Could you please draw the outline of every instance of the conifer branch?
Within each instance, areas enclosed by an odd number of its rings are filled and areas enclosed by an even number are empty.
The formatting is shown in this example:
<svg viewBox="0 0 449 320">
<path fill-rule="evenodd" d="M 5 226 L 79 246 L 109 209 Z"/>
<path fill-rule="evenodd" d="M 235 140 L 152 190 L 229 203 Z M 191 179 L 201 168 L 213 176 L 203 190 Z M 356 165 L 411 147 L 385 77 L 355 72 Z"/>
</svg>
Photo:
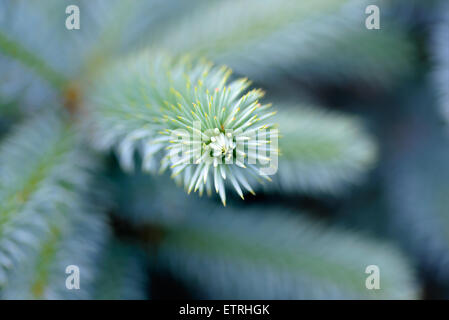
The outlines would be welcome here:
<svg viewBox="0 0 449 320">
<path fill-rule="evenodd" d="M 4 54 L 12 59 L 15 59 L 19 61 L 25 66 L 33 70 L 37 74 L 47 81 L 55 88 L 59 90 L 63 88 L 66 81 L 65 77 L 61 74 L 52 68 L 42 59 L 36 55 L 32 52 L 28 50 L 19 43 L 11 39 L 5 34 L 0 30 L 0 53 Z"/>
<path fill-rule="evenodd" d="M 376 243 L 352 233 L 326 227 L 304 218 L 291 216 L 276 209 L 273 213 L 268 209 L 256 208 L 235 212 L 228 210 L 198 211 L 187 214 L 185 218 L 163 224 L 166 232 L 158 250 L 158 262 L 162 268 L 168 268 L 173 276 L 197 291 L 198 296 L 216 299 L 345 299 L 416 299 L 418 293 L 412 274 L 404 259 L 394 248 Z M 368 290 L 365 284 L 368 275 L 365 271 L 368 265 L 377 265 L 381 273 L 381 290 Z"/>
<path fill-rule="evenodd" d="M 366 172 L 375 164 L 377 149 L 373 139 L 365 131 L 359 119 L 310 107 L 306 108 L 301 106 L 292 107 L 284 106 L 275 118 L 281 130 L 280 148 L 281 153 L 278 173 L 273 178 L 273 183 L 265 186 L 267 190 L 273 191 L 277 189 L 284 192 L 302 192 L 315 194 L 326 193 L 338 194 L 344 192 L 348 186 L 360 183 Z"/>
<path fill-rule="evenodd" d="M 86 187 L 88 177 L 86 169 L 92 166 L 94 162 L 86 154 L 80 150 L 78 139 L 71 129 L 65 125 L 57 115 L 45 114 L 20 125 L 14 133 L 5 139 L 0 148 L 0 201 L 2 205 L 0 209 L 0 287 L 4 285 L 7 281 L 9 271 L 17 266 L 29 255 L 41 249 L 41 240 L 51 236 L 57 230 L 52 227 L 53 221 L 59 221 L 60 217 L 78 212 L 79 193 Z M 52 246 L 49 242 L 47 246 L 49 251 Z"/>
<path fill-rule="evenodd" d="M 305 81 L 314 80 L 341 80 L 341 78 L 362 80 L 369 84 L 387 85 L 399 77 L 409 72 L 416 52 L 400 25 L 384 24 L 380 32 L 368 32 L 364 27 L 364 11 L 367 5 L 377 3 L 386 12 L 389 8 L 388 4 L 381 1 L 339 0 L 294 1 L 284 0 L 232 0 L 230 1 L 217 1 L 198 8 L 194 14 L 186 15 L 160 33 L 160 38 L 154 41 L 153 46 L 156 50 L 162 48 L 180 54 L 187 52 L 197 56 L 205 56 L 215 62 L 226 64 L 239 73 L 261 82 L 274 84 L 287 74 Z"/>
<path fill-rule="evenodd" d="M 269 112 L 270 105 L 259 102 L 263 95 L 261 90 L 246 91 L 250 84 L 246 78 L 227 82 L 231 72 L 227 67 L 214 67 L 206 61 L 196 61 L 186 57 L 174 60 L 163 54 L 154 56 L 145 52 L 121 62 L 118 66 L 109 70 L 90 95 L 89 100 L 91 119 L 95 132 L 93 140 L 98 147 L 105 149 L 115 148 L 124 168 L 130 170 L 134 169 L 134 151 L 140 151 L 143 170 L 156 171 L 156 154 L 163 153 L 160 170 L 170 167 L 173 177 L 189 192 L 198 190 L 201 195 L 205 189 L 209 195 L 214 188 L 226 205 L 225 183 L 230 183 L 243 199 L 242 187 L 250 192 L 254 192 L 248 181 L 253 178 L 271 180 L 262 168 L 261 160 L 271 166 L 270 157 L 277 157 L 277 148 L 273 141 L 277 141 L 277 131 L 274 124 L 268 120 L 275 112 Z"/>
</svg>

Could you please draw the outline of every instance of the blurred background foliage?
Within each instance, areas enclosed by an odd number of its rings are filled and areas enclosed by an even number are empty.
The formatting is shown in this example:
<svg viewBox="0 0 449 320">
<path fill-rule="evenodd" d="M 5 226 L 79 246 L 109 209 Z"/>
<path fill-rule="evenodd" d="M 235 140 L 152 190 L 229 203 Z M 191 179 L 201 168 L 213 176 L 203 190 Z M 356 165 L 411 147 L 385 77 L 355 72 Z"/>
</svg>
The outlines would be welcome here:
<svg viewBox="0 0 449 320">
<path fill-rule="evenodd" d="M 396 0 L 392 1 L 330 0 L 307 1 L 273 0 L 153 0 L 128 2 L 117 0 L 51 0 L 39 1 L 0 1 L 0 297 L 4 299 L 117 299 L 223 298 L 264 299 L 420 299 L 449 297 L 449 150 L 447 126 L 449 115 L 449 7 L 447 1 Z M 102 70 L 141 49 L 207 58 L 216 63 L 229 65 L 237 76 L 246 76 L 266 91 L 266 98 L 278 112 L 276 120 L 281 130 L 279 172 L 243 202 L 234 194 L 225 209 L 214 195 L 210 198 L 188 195 L 167 176 L 122 172 L 115 153 L 98 153 L 83 121 L 88 90 Z M 65 267 L 72 264 L 81 267 L 81 290 L 65 289 Z M 365 29 L 365 7 L 371 3 L 380 6 L 381 30 Z M 80 6 L 81 30 L 65 29 L 65 8 L 72 3 Z M 380 266 L 381 290 L 365 289 L 365 267 L 372 264 Z"/>
</svg>

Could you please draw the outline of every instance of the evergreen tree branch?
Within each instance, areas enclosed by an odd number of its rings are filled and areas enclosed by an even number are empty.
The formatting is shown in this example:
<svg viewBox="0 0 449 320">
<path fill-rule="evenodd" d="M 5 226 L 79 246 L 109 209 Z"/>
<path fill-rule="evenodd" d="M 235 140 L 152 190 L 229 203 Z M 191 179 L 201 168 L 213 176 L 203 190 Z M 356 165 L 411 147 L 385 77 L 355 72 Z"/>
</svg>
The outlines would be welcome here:
<svg viewBox="0 0 449 320">
<path fill-rule="evenodd" d="M 41 58 L 36 55 L 32 52 L 28 50 L 19 43 L 11 39 L 5 34 L 0 30 L 0 53 L 1 53 L 13 59 L 19 60 L 23 65 L 31 69 L 37 74 L 50 83 L 54 88 L 59 90 L 63 88 L 66 81 L 65 77 L 61 74 L 52 68 Z"/>
<path fill-rule="evenodd" d="M 9 271 L 24 261 L 28 255 L 41 249 L 41 240 L 49 236 L 55 229 L 50 225 L 61 216 L 73 214 L 79 210 L 76 204 L 79 200 L 78 193 L 86 187 L 87 176 L 85 170 L 93 165 L 93 160 L 80 150 L 77 136 L 61 120 L 57 115 L 44 114 L 23 124 L 14 132 L 3 141 L 0 151 L 0 200 L 2 204 L 0 211 L 0 287 L 7 283 Z M 52 246 L 48 244 L 49 251 Z"/>
<path fill-rule="evenodd" d="M 157 167 L 155 154 L 162 153 L 161 170 L 170 167 L 173 178 L 183 185 L 188 192 L 211 193 L 213 186 L 226 206 L 225 183 L 230 183 L 239 195 L 243 198 L 242 187 L 253 193 L 248 179 L 270 179 L 264 171 L 260 170 L 261 150 L 267 155 L 275 156 L 278 151 L 275 144 L 270 144 L 278 135 L 274 124 L 268 120 L 276 112 L 269 112 L 270 105 L 258 102 L 263 95 L 262 90 L 246 90 L 250 84 L 246 78 L 227 82 L 231 72 L 225 67 L 213 67 L 210 63 L 203 61 L 194 61 L 187 57 L 172 59 L 165 54 L 151 55 L 145 52 L 126 61 L 119 62 L 118 66 L 107 71 L 97 87 L 90 94 L 90 108 L 91 122 L 95 132 L 93 140 L 99 148 L 117 150 L 122 166 L 131 171 L 134 167 L 134 153 L 137 149 L 141 153 L 143 170 L 154 171 Z M 188 151 L 185 146 L 192 146 Z"/>
<path fill-rule="evenodd" d="M 373 140 L 364 130 L 359 119 L 314 108 L 295 107 L 285 107 L 274 117 L 279 126 L 281 135 L 280 144 L 281 155 L 279 159 L 278 172 L 273 178 L 273 184 L 266 184 L 266 189 L 272 191 L 278 189 L 284 192 L 328 193 L 337 194 L 343 192 L 350 185 L 359 183 L 364 176 L 366 171 L 374 165 L 376 158 L 376 146 Z"/>
<path fill-rule="evenodd" d="M 185 17 L 160 34 L 160 38 L 154 42 L 154 49 L 163 48 L 181 54 L 188 51 L 197 56 L 205 56 L 214 61 L 228 65 L 241 74 L 247 75 L 258 81 L 276 83 L 282 75 L 288 74 L 304 80 L 317 79 L 329 80 L 345 78 L 363 80 L 369 84 L 388 84 L 399 76 L 409 72 L 415 55 L 414 50 L 401 27 L 383 20 L 382 29 L 371 33 L 364 27 L 365 7 L 373 2 L 348 0 L 344 1 L 322 0 L 309 2 L 305 1 L 252 0 L 211 2 L 209 6 L 200 7 L 194 14 Z M 375 1 L 385 13 L 389 7 L 387 3 L 380 1 Z"/>
<path fill-rule="evenodd" d="M 278 210 L 273 212 L 266 209 L 259 208 L 234 211 L 221 209 L 207 212 L 200 210 L 186 214 L 175 222 L 162 223 L 165 233 L 157 254 L 159 267 L 168 269 L 175 278 L 197 290 L 198 297 L 204 297 L 218 299 L 347 299 L 415 299 L 418 294 L 412 274 L 404 260 L 393 247 L 376 243 L 352 233 L 326 227 L 303 218 L 286 215 Z M 381 277 L 379 290 L 368 290 L 365 285 L 365 281 L 368 276 L 364 271 L 369 264 L 379 266 Z"/>
<path fill-rule="evenodd" d="M 28 256 L 9 276 L 8 283 L 0 293 L 1 299 L 70 299 L 94 299 L 98 279 L 105 270 L 101 268 L 102 261 L 101 257 L 109 235 L 109 230 L 103 217 L 89 207 L 83 199 L 78 199 L 79 203 L 78 211 L 73 210 L 64 216 L 57 217 L 57 223 L 51 223 L 51 232 L 41 241 L 39 250 Z M 75 266 L 79 268 L 80 288 L 69 290 L 66 286 L 66 281 L 69 276 L 66 272 L 67 266 Z"/>
<path fill-rule="evenodd" d="M 279 207 L 244 206 L 236 207 L 218 208 L 209 202 L 190 197 L 180 190 L 166 183 L 164 177 L 146 177 L 142 174 L 127 175 L 118 171 L 113 176 L 119 188 L 113 193 L 116 204 L 115 213 L 122 219 L 127 219 L 142 237 L 142 242 L 147 243 L 156 258 L 153 267 L 160 271 L 167 272 L 189 288 L 196 298 L 235 299 L 359 299 L 372 298 L 387 299 L 418 298 L 418 291 L 413 274 L 406 261 L 394 247 L 376 240 L 371 240 L 356 233 L 343 230 L 299 216 Z M 368 265 L 378 265 L 381 273 L 380 290 L 367 290 L 365 286 L 366 275 L 365 270 Z"/>
</svg>

